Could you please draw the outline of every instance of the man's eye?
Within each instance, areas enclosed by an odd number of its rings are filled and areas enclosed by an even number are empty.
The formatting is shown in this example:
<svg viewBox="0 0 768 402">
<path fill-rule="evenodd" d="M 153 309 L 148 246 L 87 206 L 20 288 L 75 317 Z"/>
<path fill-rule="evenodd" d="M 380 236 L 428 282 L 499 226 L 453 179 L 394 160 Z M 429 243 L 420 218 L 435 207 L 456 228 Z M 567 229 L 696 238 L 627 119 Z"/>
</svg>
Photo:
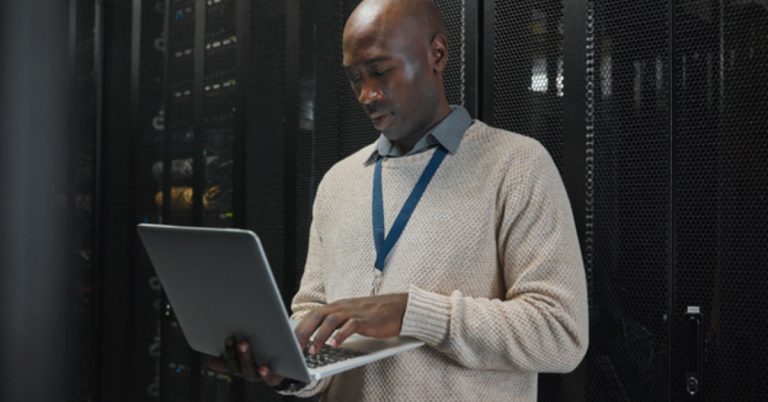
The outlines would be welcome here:
<svg viewBox="0 0 768 402">
<path fill-rule="evenodd" d="M 389 71 L 390 70 L 384 70 L 382 71 L 374 71 L 370 73 L 371 76 L 375 78 L 380 78 L 385 76 Z"/>
<path fill-rule="evenodd" d="M 350 83 L 354 84 L 359 83 L 360 79 L 361 79 L 359 74 L 348 74 L 347 77 Z"/>
</svg>

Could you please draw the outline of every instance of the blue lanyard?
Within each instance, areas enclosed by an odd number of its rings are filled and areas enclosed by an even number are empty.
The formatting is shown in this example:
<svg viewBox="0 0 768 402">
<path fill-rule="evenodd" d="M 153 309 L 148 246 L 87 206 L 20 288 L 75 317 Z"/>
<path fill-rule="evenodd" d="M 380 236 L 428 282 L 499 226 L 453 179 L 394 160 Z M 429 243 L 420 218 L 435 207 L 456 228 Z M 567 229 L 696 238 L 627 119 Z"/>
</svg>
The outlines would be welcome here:
<svg viewBox="0 0 768 402">
<path fill-rule="evenodd" d="M 373 184 L 372 209 L 373 233 L 376 251 L 375 268 L 383 272 L 386 258 L 398 240 L 423 194 L 448 152 L 443 147 L 438 146 L 401 210 L 395 220 L 388 236 L 385 239 L 383 202 L 381 170 L 383 156 L 377 160 L 374 173 Z"/>
</svg>

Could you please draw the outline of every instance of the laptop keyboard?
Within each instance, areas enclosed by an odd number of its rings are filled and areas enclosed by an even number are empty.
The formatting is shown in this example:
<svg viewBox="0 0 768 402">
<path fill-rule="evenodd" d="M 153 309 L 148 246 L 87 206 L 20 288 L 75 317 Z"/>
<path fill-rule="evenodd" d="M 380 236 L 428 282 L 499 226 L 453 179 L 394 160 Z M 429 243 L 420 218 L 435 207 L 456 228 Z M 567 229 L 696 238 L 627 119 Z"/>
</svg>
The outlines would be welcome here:
<svg viewBox="0 0 768 402">
<path fill-rule="evenodd" d="M 315 355 L 312 355 L 305 351 L 304 355 L 307 366 L 311 368 L 315 368 L 320 367 L 359 356 L 365 355 L 367 353 L 342 348 L 336 349 L 324 344 L 319 353 Z"/>
</svg>

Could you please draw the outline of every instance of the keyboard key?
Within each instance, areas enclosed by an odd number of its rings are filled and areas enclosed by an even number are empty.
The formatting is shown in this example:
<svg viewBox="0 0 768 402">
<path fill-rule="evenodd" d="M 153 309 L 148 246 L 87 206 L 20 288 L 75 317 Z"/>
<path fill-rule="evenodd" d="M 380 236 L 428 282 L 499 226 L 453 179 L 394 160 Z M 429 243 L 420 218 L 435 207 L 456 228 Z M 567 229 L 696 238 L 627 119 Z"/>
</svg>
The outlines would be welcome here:
<svg viewBox="0 0 768 402">
<path fill-rule="evenodd" d="M 304 355 L 308 367 L 313 368 L 321 367 L 327 365 L 346 360 L 350 358 L 364 355 L 366 353 L 347 349 L 335 349 L 325 344 L 317 355 L 311 355 L 305 350 Z"/>
</svg>

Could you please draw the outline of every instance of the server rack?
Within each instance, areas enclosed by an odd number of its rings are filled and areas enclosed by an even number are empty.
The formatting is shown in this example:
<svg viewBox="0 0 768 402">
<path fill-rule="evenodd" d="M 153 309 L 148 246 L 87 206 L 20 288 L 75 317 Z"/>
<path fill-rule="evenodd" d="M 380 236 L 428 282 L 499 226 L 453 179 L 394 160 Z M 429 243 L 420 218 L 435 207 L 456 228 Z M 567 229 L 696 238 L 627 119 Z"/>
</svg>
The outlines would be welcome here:
<svg viewBox="0 0 768 402">
<path fill-rule="evenodd" d="M 158 204 L 162 205 L 161 222 L 170 224 L 232 227 L 235 214 L 232 196 L 234 185 L 235 120 L 237 79 L 235 71 L 238 40 L 235 24 L 236 5 L 234 0 L 182 1 L 167 1 L 165 99 L 163 161 L 161 167 L 163 192 L 157 195 Z M 219 374 L 206 369 L 207 358 L 189 349 L 169 304 L 164 301 L 161 337 L 160 401 L 228 400 L 232 382 L 229 376 Z"/>
<path fill-rule="evenodd" d="M 670 283 L 674 297 L 670 306 L 671 345 L 670 386 L 673 399 L 693 399 L 710 401 L 749 401 L 761 399 L 768 391 L 761 368 L 768 357 L 768 346 L 762 339 L 768 325 L 766 315 L 761 313 L 766 294 L 763 284 L 768 280 L 765 262 L 768 255 L 768 217 L 765 213 L 768 166 L 765 157 L 768 151 L 768 115 L 765 111 L 768 104 L 768 41 L 768 7 L 763 1 L 714 1 L 669 2 L 672 112 L 670 151 L 671 168 L 670 223 Z"/>
<path fill-rule="evenodd" d="M 248 39 L 256 25 L 251 25 L 251 2 L 242 0 L 209 0 L 167 1 L 165 97 L 163 160 L 162 177 L 162 193 L 157 195 L 157 200 L 162 206 L 161 223 L 218 227 L 247 226 L 262 231 L 251 226 L 245 206 L 249 197 L 245 190 L 245 170 L 249 162 L 246 156 L 248 128 L 253 127 L 248 111 L 251 50 Z M 226 401 L 278 398 L 276 394 L 263 384 L 245 385 L 242 380 L 210 371 L 206 366 L 208 357 L 191 351 L 181 333 L 169 304 L 164 301 L 161 343 L 160 400 L 215 400 Z M 262 10 L 281 9 L 278 4 L 272 4 Z"/>
<path fill-rule="evenodd" d="M 162 204 L 158 205 L 158 193 L 162 194 L 164 179 L 163 171 L 165 152 L 165 61 L 167 51 L 166 26 L 167 6 L 165 0 L 133 1 L 132 26 L 132 70 L 132 97 L 136 100 L 134 125 L 137 137 L 137 144 L 134 169 L 136 222 L 160 223 L 163 217 Z M 137 242 L 133 251 L 136 255 L 133 281 L 134 295 L 133 300 L 134 318 L 133 322 L 135 350 L 133 366 L 135 373 L 132 395 L 135 400 L 158 400 L 160 395 L 162 351 L 162 332 L 165 301 L 159 280 L 141 244 Z"/>
<path fill-rule="evenodd" d="M 194 179 L 201 174 L 198 147 L 202 130 L 196 130 L 194 99 L 200 97 L 199 92 L 193 95 L 195 71 L 195 58 L 199 51 L 195 45 L 195 32 L 200 22 L 200 13 L 194 0 L 182 1 L 166 1 L 166 42 L 164 88 L 165 102 L 163 158 L 162 166 L 161 223 L 187 225 L 199 224 L 202 199 L 200 179 Z M 199 357 L 188 347 L 168 301 L 164 299 L 161 326 L 161 359 L 159 385 L 159 397 L 161 401 L 173 401 L 192 400 L 193 392 L 199 388 Z"/>
<path fill-rule="evenodd" d="M 756 341 L 768 323 L 755 309 L 765 297 L 756 284 L 765 282 L 765 270 L 758 268 L 765 257 L 765 215 L 759 211 L 768 171 L 762 157 L 767 145 L 763 133 L 768 129 L 764 67 L 768 53 L 764 40 L 768 8 L 758 1 L 574 1 L 519 2 L 485 1 L 483 49 L 482 108 L 485 121 L 540 139 L 556 160 L 571 198 L 586 266 L 590 299 L 590 348 L 582 366 L 573 375 L 541 378 L 539 400 L 755 400 L 765 392 L 756 367 L 768 352 L 764 344 Z"/>
</svg>

